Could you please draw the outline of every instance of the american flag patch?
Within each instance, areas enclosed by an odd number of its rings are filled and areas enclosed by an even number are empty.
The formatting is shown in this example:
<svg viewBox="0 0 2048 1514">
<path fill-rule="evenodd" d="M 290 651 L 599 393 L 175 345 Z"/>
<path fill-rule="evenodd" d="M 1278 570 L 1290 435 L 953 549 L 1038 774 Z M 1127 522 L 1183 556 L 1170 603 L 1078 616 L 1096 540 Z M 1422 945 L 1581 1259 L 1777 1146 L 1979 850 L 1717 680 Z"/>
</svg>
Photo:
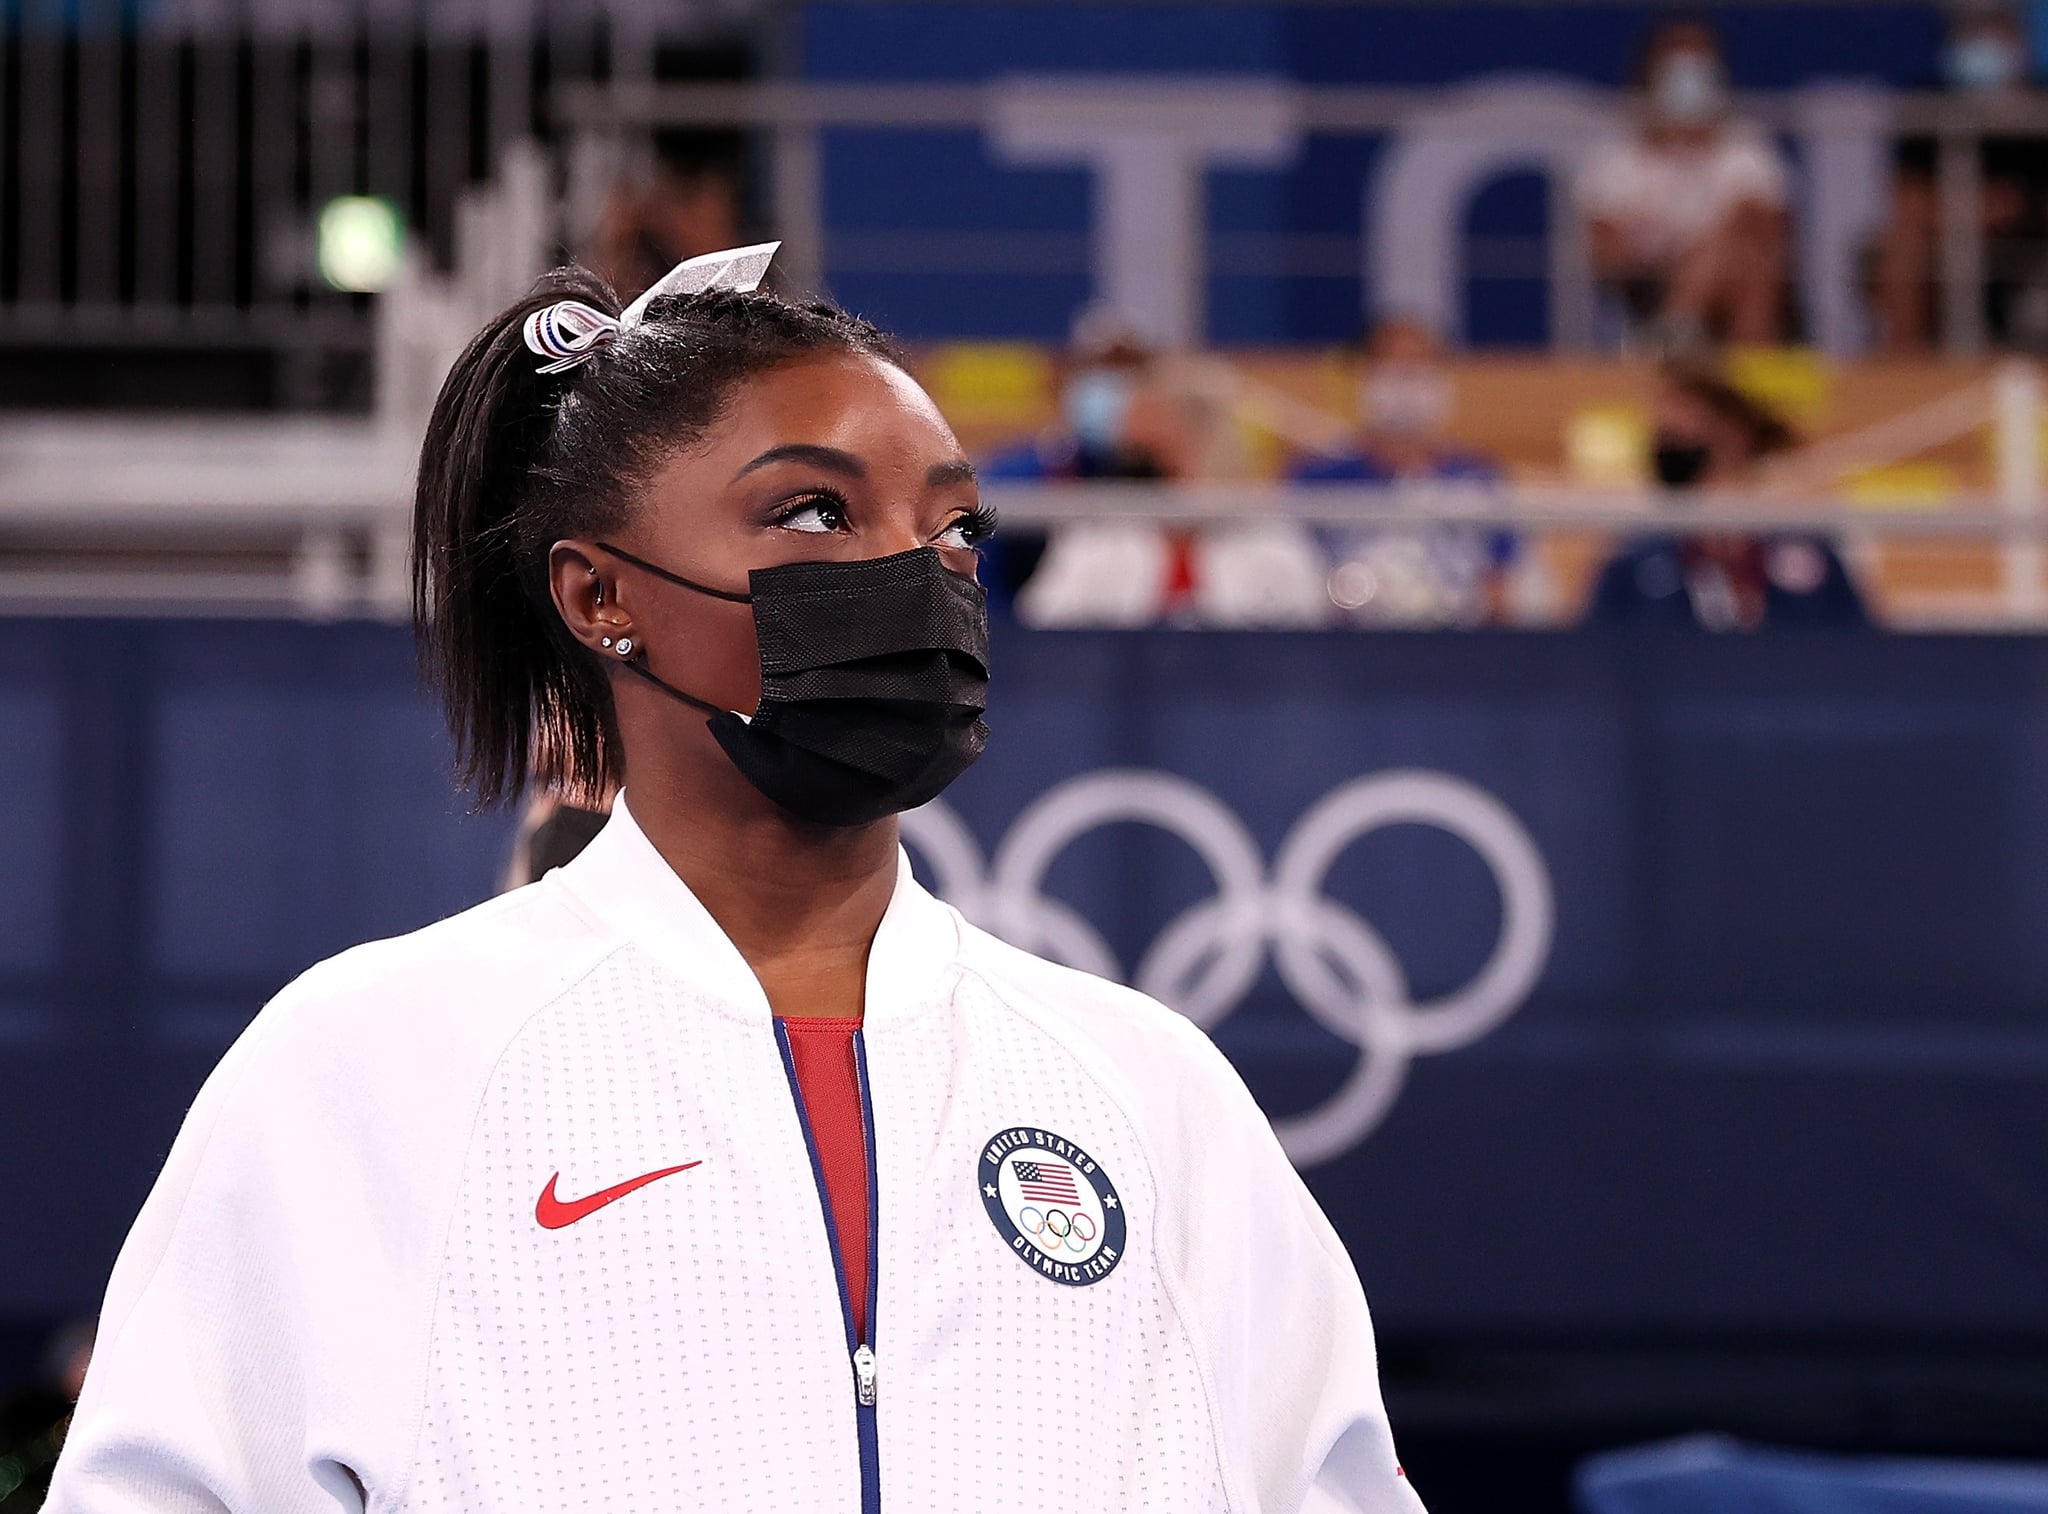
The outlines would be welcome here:
<svg viewBox="0 0 2048 1514">
<path fill-rule="evenodd" d="M 1066 1286 L 1087 1286 L 1101 1282 L 1115 1270 L 1125 1255 L 1128 1231 L 1124 1202 L 1107 1175 L 1087 1151 L 1064 1137 L 1030 1125 L 1002 1128 L 981 1144 L 976 1156 L 975 1181 L 979 1197 L 1003 1246 L 1046 1282 Z"/>
<path fill-rule="evenodd" d="M 1031 1201 L 1079 1207 L 1081 1202 L 1071 1168 L 1062 1163 L 1042 1160 L 1020 1160 L 1013 1161 L 1013 1170 L 1024 1198 Z"/>
</svg>

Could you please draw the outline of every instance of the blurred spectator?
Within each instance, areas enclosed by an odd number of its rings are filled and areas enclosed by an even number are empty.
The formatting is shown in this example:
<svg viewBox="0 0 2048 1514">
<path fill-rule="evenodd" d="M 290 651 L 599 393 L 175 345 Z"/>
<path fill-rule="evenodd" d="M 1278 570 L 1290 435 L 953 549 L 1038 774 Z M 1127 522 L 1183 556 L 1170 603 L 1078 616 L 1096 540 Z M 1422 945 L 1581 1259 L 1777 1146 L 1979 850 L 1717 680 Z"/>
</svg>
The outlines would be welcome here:
<svg viewBox="0 0 2048 1514">
<path fill-rule="evenodd" d="M 56 1332 L 46 1353 L 39 1381 L 0 1402 L 0 1514 L 26 1514 L 41 1507 L 91 1357 L 95 1333 L 94 1321 L 83 1319 Z"/>
<path fill-rule="evenodd" d="M 1705 23 L 1684 21 L 1660 25 L 1645 43 L 1635 83 L 1640 93 L 1639 118 L 1630 140 L 1602 145 L 1588 156 L 1575 187 L 1576 203 L 1586 221 L 1596 277 L 1621 308 L 1632 336 L 1645 335 L 1665 350 L 1684 352 L 1713 339 L 1762 345 L 1782 339 L 1786 323 L 1787 171 L 1779 152 L 1754 124 L 1735 118 L 1720 40 Z"/>
<path fill-rule="evenodd" d="M 1103 308 L 1090 308 L 1077 319 L 1060 377 L 1059 415 L 1055 422 L 1037 436 L 983 460 L 979 472 L 988 481 L 1092 480 L 1114 478 L 1153 480 L 1165 477 L 1161 462 L 1126 437 L 1125 424 L 1131 402 L 1151 364 L 1151 355 L 1137 334 Z M 1015 527 L 1002 531 L 982 548 L 981 576 L 995 607 L 1011 606 L 1039 566 L 1047 547 L 1046 535 Z"/>
<path fill-rule="evenodd" d="M 1291 473 L 1296 481 L 1388 485 L 1391 500 L 1427 508 L 1460 486 L 1490 486 L 1500 475 L 1494 460 L 1456 445 L 1445 434 L 1455 407 L 1455 385 L 1432 330 L 1414 319 L 1397 317 L 1382 321 L 1370 334 L 1356 390 L 1357 434 L 1353 447 L 1300 462 Z M 1517 552 L 1512 534 L 1455 526 L 1422 529 L 1329 528 L 1317 533 L 1330 562 L 1329 594 L 1335 604 L 1363 623 L 1381 625 L 1476 625 L 1504 619 L 1505 575 Z"/>
<path fill-rule="evenodd" d="M 1323 626 L 1331 617 L 1323 555 L 1310 531 L 1289 521 L 1248 519 L 1155 533 L 1167 550 L 1161 618 L 1182 624 L 1218 628 Z M 1166 360 L 1133 406 L 1129 429 L 1163 460 L 1169 479 L 1210 484 L 1252 480 L 1255 473 L 1236 414 L 1236 383 L 1227 364 L 1214 358 L 1180 358 Z"/>
<path fill-rule="evenodd" d="M 980 467 L 983 478 L 1020 480 L 1127 478 L 1156 479 L 1165 476 L 1160 460 L 1126 430 L 1131 404 L 1152 368 L 1153 356 L 1140 335 L 1103 308 L 1090 308 L 1077 319 L 1060 377 L 1059 417 L 1053 425 L 1033 439 L 992 456 Z"/>
<path fill-rule="evenodd" d="M 675 133 L 657 141 L 654 168 L 644 182 L 622 179 L 609 195 L 585 262 L 629 298 L 687 258 L 741 244 L 740 143 L 729 133 Z"/>
<path fill-rule="evenodd" d="M 1200 528 L 1164 526 L 1142 519 L 1101 518 L 1055 530 L 1029 576 L 1014 575 L 1018 618 L 1036 626 L 1138 626 L 1163 623 L 1245 626 L 1319 624 L 1329 616 L 1320 555 L 1308 533 L 1282 522 L 1264 522 Z M 1226 370 L 1200 359 L 1155 357 L 1131 331 L 1093 312 L 1077 324 L 1074 351 L 1063 385 L 1060 425 L 1023 448 L 995 457 L 982 472 L 985 478 L 1211 482 L 1247 478 L 1250 472 L 1231 409 L 1232 393 Z M 991 577 L 1015 572 L 996 553 Z"/>
<path fill-rule="evenodd" d="M 1759 538 L 1720 532 L 1644 538 L 1623 548 L 1601 571 L 1588 612 L 1591 623 L 1746 632 L 1768 626 L 1865 624 L 1868 618 L 1860 595 L 1832 546 L 1820 538 L 1790 534 Z M 1761 460 L 1794 445 L 1793 432 L 1779 417 L 1711 373 L 1673 366 L 1663 376 L 1655 405 L 1652 464 L 1658 481 L 1677 498 L 1694 489 L 1752 486 Z"/>
<path fill-rule="evenodd" d="M 1984 240 L 1984 284 L 1980 293 L 1987 331 L 1999 344 L 2048 349 L 2048 260 L 2042 248 L 2048 237 L 2048 142 L 2035 135 L 1983 136 L 1975 149 L 1981 184 L 1980 227 Z M 1890 352 L 1921 352 L 1934 344 L 1941 301 L 1939 151 L 1933 135 L 1903 137 L 1896 152 L 1890 217 L 1875 250 L 1875 293 L 1882 345 Z M 1994 111 L 2001 103 L 2023 101 L 2036 93 L 2028 77 L 2028 39 L 2021 15 L 2006 6 L 1977 5 L 1954 14 L 1941 62 L 1944 88 L 1954 97 Z"/>
<path fill-rule="evenodd" d="M 1499 470 L 1490 458 L 1458 447 L 1446 434 L 1456 403 L 1456 381 L 1445 364 L 1438 340 L 1428 326 L 1414 318 L 1396 316 L 1378 322 L 1365 341 L 1355 396 L 1358 430 L 1354 449 L 1326 454 L 1295 469 L 1297 479 L 1385 483 L 1405 479 L 1494 481 Z"/>
</svg>

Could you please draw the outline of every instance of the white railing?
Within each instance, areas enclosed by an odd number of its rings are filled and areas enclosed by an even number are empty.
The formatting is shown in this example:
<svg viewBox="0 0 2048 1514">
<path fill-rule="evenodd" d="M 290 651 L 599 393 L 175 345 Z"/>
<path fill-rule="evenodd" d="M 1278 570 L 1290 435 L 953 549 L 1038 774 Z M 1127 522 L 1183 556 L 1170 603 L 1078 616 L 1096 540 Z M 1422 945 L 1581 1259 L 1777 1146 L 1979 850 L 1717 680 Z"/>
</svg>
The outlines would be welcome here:
<svg viewBox="0 0 2048 1514">
<path fill-rule="evenodd" d="M 0 613 L 169 613 L 403 619 L 407 606 L 407 561 L 413 449 L 373 423 L 312 422 L 121 425 L 61 422 L 0 429 Z M 1889 541 L 1997 547 L 2007 565 L 2004 591 L 1909 617 L 1918 626 L 2038 628 L 2044 621 L 2040 568 L 2048 518 L 1982 497 L 1942 511 L 1870 511 L 1823 499 L 1729 492 L 1688 496 L 1537 486 L 1441 490 L 1332 485 L 1107 483 L 1103 484 L 989 484 L 982 492 L 1013 532 L 1123 519 L 1176 528 L 1283 522 L 1298 526 L 1416 530 L 1436 525 L 1510 531 L 1531 538 L 1558 532 L 1613 537 L 1710 533 L 1812 533 L 1846 543 L 1860 556 Z"/>
<path fill-rule="evenodd" d="M 416 250 L 375 310 L 376 407 L 367 418 L 126 418 L 20 413 L 0 418 L 0 612 L 256 614 L 402 619 L 407 610 L 408 515 L 416 454 L 435 393 L 454 356 L 490 316 L 529 286 L 552 258 L 554 209 L 544 157 L 530 142 L 516 141 L 503 154 L 492 186 L 460 192 L 452 208 L 455 272 L 438 276 Z"/>
<path fill-rule="evenodd" d="M 1150 300 L 1198 332 L 1205 273 L 1373 275 L 1393 304 L 1436 299 L 1455 270 L 1545 284 L 1558 346 L 1585 346 L 1593 330 L 1585 247 L 1559 193 L 1550 238 L 1476 242 L 1437 225 L 1447 207 L 1429 199 L 1447 144 L 1478 183 L 1512 167 L 1538 166 L 1560 184 L 1585 147 L 1628 120 L 1626 97 L 1566 79 L 1485 80 L 1447 88 L 1336 88 L 1267 80 L 1020 78 L 969 84 L 651 84 L 656 42 L 705 18 L 641 5 L 505 9 L 386 0 L 254 8 L 243 25 L 169 31 L 137 26 L 122 0 L 80 0 L 72 30 L 0 21 L 0 116 L 18 127 L 0 141 L 0 282 L 0 343 L 250 344 L 286 351 L 361 344 L 367 321 L 359 303 L 323 287 L 313 270 L 316 209 L 337 194 L 376 193 L 400 200 L 413 233 L 445 257 L 456 198 L 510 143 L 538 132 L 560 148 L 567 246 L 587 239 L 610 181 L 661 127 L 729 128 L 761 133 L 772 217 L 795 283 L 822 289 L 826 270 L 971 271 L 998 265 L 1093 273 L 1098 294 L 1116 300 L 1124 283 L 1174 284 Z M 1978 145 L 1986 135 L 2048 135 L 2048 102 L 1983 103 L 1842 86 L 1743 95 L 1740 109 L 1803 145 L 1799 283 L 1815 341 L 1837 352 L 1854 349 L 1862 305 L 1856 256 L 1880 217 L 1891 141 L 1905 133 L 1937 140 L 1944 345 L 1959 354 L 1982 351 L 1985 251 Z M 997 162 L 1095 164 L 1102 213 L 1083 235 L 832 229 L 822 210 L 826 134 L 841 128 L 977 131 Z M 1204 235 L 1199 213 L 1202 155 L 1242 149 L 1194 139 L 1226 118 L 1277 168 L 1311 135 L 1388 135 L 1361 238 L 1275 233 Z M 1051 140 L 1083 115 L 1114 137 L 1118 109 L 1149 128 L 1116 148 Z M 1114 221 L 1146 227 L 1144 256 L 1122 247 Z M 1400 186 L 1422 189 L 1432 213 L 1417 216 Z"/>
<path fill-rule="evenodd" d="M 488 316 L 527 286 L 552 256 L 557 210 L 544 154 L 530 144 L 514 144 L 491 187 L 459 195 L 454 211 L 454 272 L 438 276 L 415 257 L 376 309 L 377 410 L 366 419 L 165 419 L 145 422 L 18 414 L 0 421 L 0 611 L 51 613 L 163 612 L 401 618 L 407 602 L 405 559 L 414 455 L 432 398 L 452 357 Z M 1810 475 L 1772 491 L 1687 497 L 1532 485 L 1386 489 L 1256 483 L 993 485 L 985 491 L 1015 531 L 1120 517 L 1181 526 L 1281 520 L 1304 526 L 1417 526 L 1437 522 L 1534 534 L 1812 531 L 1845 540 L 1860 555 L 1889 540 L 1950 540 L 1998 549 L 2003 586 L 1951 618 L 1957 623 L 2038 626 L 2048 621 L 2048 593 L 2043 587 L 2042 382 L 2033 364 L 2011 359 L 1991 378 L 1851 437 L 1823 441 L 1791 461 Z M 1855 510 L 1827 497 L 1826 486 L 1846 468 L 1907 453 L 1988 425 L 1996 438 L 1996 489 L 1939 511 Z M 1316 417 L 1296 406 L 1281 413 L 1252 385 L 1260 422 L 1313 444 Z"/>
<path fill-rule="evenodd" d="M 1593 338 L 1592 272 L 1566 185 L 1585 149 L 1626 129 L 1635 104 L 1628 95 L 1563 79 L 1522 77 L 1429 88 L 1303 86 L 1284 81 L 1050 76 L 958 84 L 623 84 L 567 86 L 557 93 L 558 117 L 569 126 L 569 161 L 605 161 L 606 147 L 665 126 L 742 127 L 767 133 L 774 222 L 787 243 L 783 270 L 800 287 L 825 289 L 827 267 L 899 273 L 970 272 L 1027 259 L 1034 270 L 1093 274 L 1096 293 L 1166 341 L 1200 341 L 1200 304 L 1211 257 L 1230 260 L 1229 273 L 1374 273 L 1383 305 L 1413 313 L 1437 311 L 1454 331 L 1455 282 L 1462 272 L 1546 283 L 1554 346 L 1584 348 Z M 1937 146 L 1942 342 L 1952 354 L 1978 354 L 1988 346 L 1981 293 L 1987 268 L 1979 148 L 1986 136 L 2048 136 L 2048 98 L 1987 102 L 1825 83 L 1806 89 L 1741 94 L 1739 111 L 1802 144 L 1805 191 L 1798 209 L 1797 283 L 1815 345 L 1848 355 L 1864 341 L 1862 254 L 1884 218 L 1892 142 L 1904 135 L 1932 136 Z M 1097 173 L 1095 226 L 1085 239 L 991 233 L 832 231 L 822 212 L 825 134 L 838 128 L 977 131 L 996 162 L 1090 166 Z M 1308 135 L 1386 135 L 1393 139 L 1366 194 L 1367 222 L 1360 240 L 1287 234 L 1209 239 L 1202 225 L 1201 175 L 1208 156 L 1282 166 Z M 1466 201 L 1499 172 L 1538 166 L 1552 179 L 1551 237 L 1472 244 L 1458 228 Z M 1217 120 L 1241 117 L 1240 141 L 1214 140 Z M 1144 247 L 1118 246 L 1134 227 Z"/>
</svg>

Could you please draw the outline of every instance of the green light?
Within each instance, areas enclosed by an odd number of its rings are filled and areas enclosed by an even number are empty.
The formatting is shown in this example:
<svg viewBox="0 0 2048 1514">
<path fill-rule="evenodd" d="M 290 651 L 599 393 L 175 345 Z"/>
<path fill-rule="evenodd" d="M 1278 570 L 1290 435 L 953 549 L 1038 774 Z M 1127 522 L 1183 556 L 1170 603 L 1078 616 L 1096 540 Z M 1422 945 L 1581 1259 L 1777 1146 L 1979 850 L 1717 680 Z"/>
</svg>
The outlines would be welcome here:
<svg viewBox="0 0 2048 1514">
<path fill-rule="evenodd" d="M 374 196 L 343 196 L 330 200 L 318 214 L 317 257 L 320 274 L 332 288 L 348 292 L 373 293 L 388 287 L 400 269 L 404 255 L 405 233 L 402 215 L 393 200 Z"/>
</svg>

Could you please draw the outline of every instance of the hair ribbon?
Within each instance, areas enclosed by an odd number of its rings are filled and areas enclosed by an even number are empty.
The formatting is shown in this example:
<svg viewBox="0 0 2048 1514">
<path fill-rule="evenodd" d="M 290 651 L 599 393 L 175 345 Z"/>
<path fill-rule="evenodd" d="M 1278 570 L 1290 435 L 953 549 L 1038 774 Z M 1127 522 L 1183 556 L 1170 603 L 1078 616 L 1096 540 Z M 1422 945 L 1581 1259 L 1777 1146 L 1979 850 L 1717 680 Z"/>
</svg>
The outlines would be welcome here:
<svg viewBox="0 0 2048 1514">
<path fill-rule="evenodd" d="M 648 288 L 615 318 L 580 300 L 561 300 L 529 315 L 523 328 L 524 342 L 531 352 L 549 360 L 540 367 L 541 374 L 565 371 L 591 361 L 623 331 L 639 323 L 651 302 L 658 298 L 726 290 L 748 293 L 759 286 L 780 243 L 771 242 L 701 255 L 682 262 Z"/>
</svg>

